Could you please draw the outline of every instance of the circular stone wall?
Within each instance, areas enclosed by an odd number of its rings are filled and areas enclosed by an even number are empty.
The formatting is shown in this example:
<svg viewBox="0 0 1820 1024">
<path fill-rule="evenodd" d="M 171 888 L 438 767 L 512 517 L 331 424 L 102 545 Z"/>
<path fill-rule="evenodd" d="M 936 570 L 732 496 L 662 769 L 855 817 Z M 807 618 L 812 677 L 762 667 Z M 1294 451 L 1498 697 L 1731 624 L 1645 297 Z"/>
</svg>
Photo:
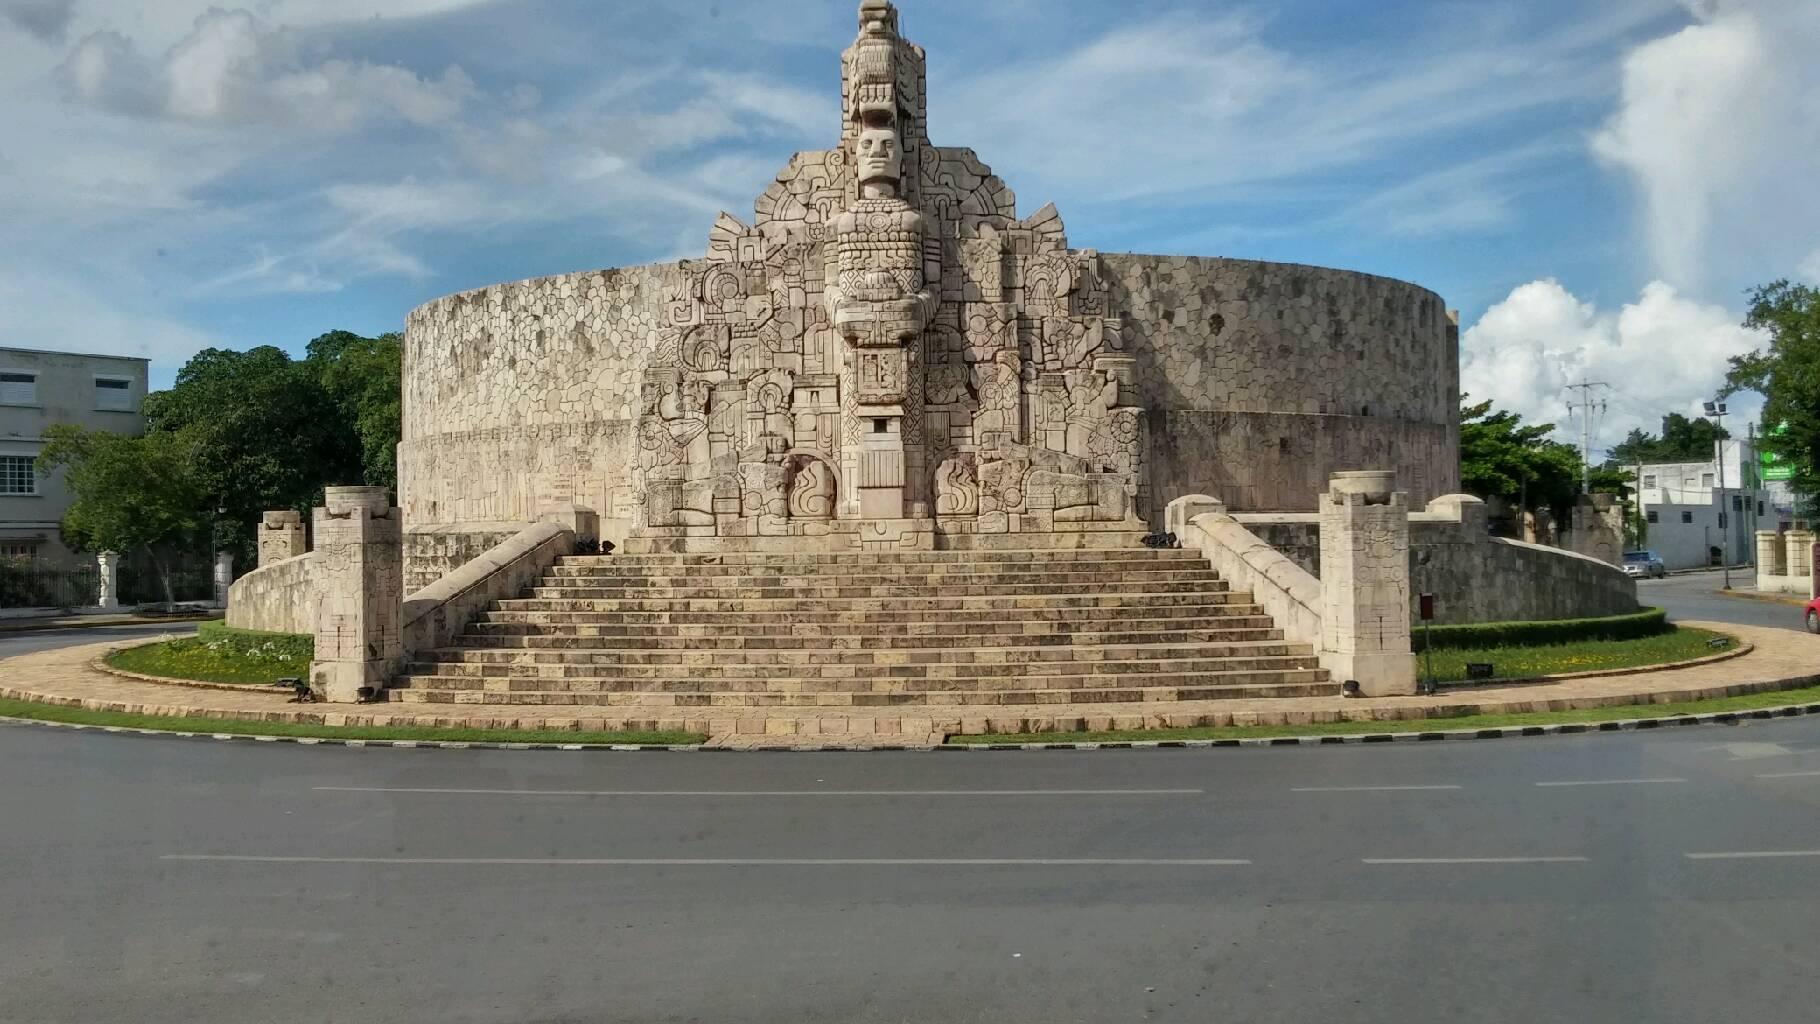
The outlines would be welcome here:
<svg viewBox="0 0 1820 1024">
<path fill-rule="evenodd" d="M 1371 275 L 1295 265 L 1209 258 L 1101 254 L 1113 315 L 1123 318 L 1124 346 L 1137 360 L 1137 385 L 1150 420 L 1148 519 L 1158 525 L 1166 502 L 1189 492 L 1213 494 L 1237 510 L 1312 509 L 1331 471 L 1394 466 L 1413 506 L 1458 489 L 1457 337 L 1436 294 L 1413 285 Z M 403 435 L 399 450 L 399 496 L 407 527 L 524 521 L 541 505 L 571 501 L 599 512 L 604 537 L 622 539 L 631 516 L 633 454 L 641 375 L 664 317 L 665 298 L 683 288 L 682 264 L 670 263 L 532 279 L 443 297 L 411 311 L 406 322 L 403 376 Z"/>
</svg>

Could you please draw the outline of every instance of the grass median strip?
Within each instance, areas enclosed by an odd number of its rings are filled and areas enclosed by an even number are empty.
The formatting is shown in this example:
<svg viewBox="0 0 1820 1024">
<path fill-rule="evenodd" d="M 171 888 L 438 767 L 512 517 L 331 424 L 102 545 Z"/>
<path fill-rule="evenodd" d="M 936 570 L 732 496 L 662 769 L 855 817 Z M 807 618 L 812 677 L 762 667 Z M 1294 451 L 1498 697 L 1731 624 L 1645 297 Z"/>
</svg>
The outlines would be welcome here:
<svg viewBox="0 0 1820 1024">
<path fill-rule="evenodd" d="M 306 677 L 313 652 L 313 640 L 310 636 L 236 630 L 211 622 L 200 625 L 198 635 L 130 647 L 110 653 L 106 660 L 109 667 L 150 676 L 217 683 L 264 685 L 284 677 Z"/>
<path fill-rule="evenodd" d="M 1592 640 L 1559 644 L 1437 649 L 1430 654 L 1418 655 L 1418 672 L 1427 671 L 1427 658 L 1432 657 L 1435 678 L 1444 684 L 1468 679 L 1468 663 L 1490 663 L 1495 675 L 1488 681 L 1528 679 L 1552 675 L 1642 667 L 1675 663 L 1720 654 L 1737 647 L 1737 640 L 1716 632 L 1678 626 L 1658 635 L 1622 640 Z M 1727 641 L 1723 646 L 1713 646 L 1715 640 Z"/>
<path fill-rule="evenodd" d="M 1091 743 L 1136 742 L 1411 733 L 1609 722 L 1631 719 L 1750 711 L 1783 706 L 1820 703 L 1820 685 L 1804 688 L 1679 703 L 1619 705 L 1572 711 L 1477 715 L 1398 721 L 1345 722 L 1282 726 L 1248 726 L 1169 729 L 957 735 L 947 739 L 948 744 Z"/>
<path fill-rule="evenodd" d="M 228 719 L 145 715 L 87 709 L 0 698 L 0 717 L 70 724 L 175 732 L 353 740 L 391 740 L 441 742 L 627 745 L 683 745 L 703 743 L 707 738 L 699 733 L 484 729 L 402 726 L 335 726 L 293 722 L 247 721 Z"/>
</svg>

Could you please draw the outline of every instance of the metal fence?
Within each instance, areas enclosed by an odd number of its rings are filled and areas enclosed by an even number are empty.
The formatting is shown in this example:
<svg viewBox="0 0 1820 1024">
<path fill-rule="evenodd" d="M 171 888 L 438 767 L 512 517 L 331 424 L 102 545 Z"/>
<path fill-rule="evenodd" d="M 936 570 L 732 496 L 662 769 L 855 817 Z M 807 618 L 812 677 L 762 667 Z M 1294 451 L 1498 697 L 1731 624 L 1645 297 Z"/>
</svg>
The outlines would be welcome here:
<svg viewBox="0 0 1820 1024">
<path fill-rule="evenodd" d="M 0 609 L 43 608 L 76 608 L 97 606 L 100 599 L 100 572 L 94 565 L 54 569 L 29 563 L 0 559 Z M 155 566 L 134 561 L 120 566 L 117 571 L 117 600 L 123 607 L 166 602 L 166 591 Z M 178 602 L 204 602 L 213 600 L 213 567 L 206 562 L 184 559 L 169 567 L 171 598 Z"/>
</svg>

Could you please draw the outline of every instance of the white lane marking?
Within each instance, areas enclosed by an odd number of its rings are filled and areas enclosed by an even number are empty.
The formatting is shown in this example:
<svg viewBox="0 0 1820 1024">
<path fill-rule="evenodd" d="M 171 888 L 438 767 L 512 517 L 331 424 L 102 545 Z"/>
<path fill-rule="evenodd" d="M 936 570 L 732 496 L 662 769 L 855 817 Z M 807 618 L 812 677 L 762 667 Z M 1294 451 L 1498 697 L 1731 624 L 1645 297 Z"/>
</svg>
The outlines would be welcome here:
<svg viewBox="0 0 1820 1024">
<path fill-rule="evenodd" d="M 1077 796 L 1182 796 L 1205 795 L 1204 789 L 1055 789 L 1033 790 L 782 790 L 760 791 L 719 790 L 542 790 L 465 788 L 316 786 L 312 791 L 329 792 L 448 795 L 532 796 L 659 798 L 670 797 L 975 797 Z"/>
<path fill-rule="evenodd" d="M 1685 778 L 1666 777 L 1658 778 L 1546 781 L 1533 783 L 1538 787 L 1570 787 L 1651 784 L 1677 784 L 1687 782 Z"/>
<path fill-rule="evenodd" d="M 1446 858 L 1363 858 L 1362 863 L 1369 865 L 1468 865 L 1480 864 L 1489 865 L 1508 864 L 1585 863 L 1589 859 L 1582 856 L 1535 856 L 1531 857 L 1468 857 Z"/>
<path fill-rule="evenodd" d="M 1174 866 L 1195 867 L 1251 865 L 1251 860 L 1199 858 L 1187 859 L 1151 858 L 523 858 L 339 857 L 187 854 L 166 854 L 159 857 L 162 861 L 309 864 L 504 866 Z"/>
<path fill-rule="evenodd" d="M 1820 770 L 1807 770 L 1803 771 L 1792 771 L 1756 774 L 1757 779 L 1775 779 L 1820 776 Z"/>
<path fill-rule="evenodd" d="M 1687 859 L 1696 860 L 1745 859 L 1797 858 L 1820 857 L 1820 850 L 1789 850 L 1785 851 L 1742 851 L 1689 853 L 1683 854 Z"/>
<path fill-rule="evenodd" d="M 1460 790 L 1463 786 L 1438 784 L 1436 785 L 1398 785 L 1364 786 L 1304 787 L 1293 787 L 1290 791 L 1300 793 L 1337 793 L 1372 792 L 1438 791 Z"/>
</svg>

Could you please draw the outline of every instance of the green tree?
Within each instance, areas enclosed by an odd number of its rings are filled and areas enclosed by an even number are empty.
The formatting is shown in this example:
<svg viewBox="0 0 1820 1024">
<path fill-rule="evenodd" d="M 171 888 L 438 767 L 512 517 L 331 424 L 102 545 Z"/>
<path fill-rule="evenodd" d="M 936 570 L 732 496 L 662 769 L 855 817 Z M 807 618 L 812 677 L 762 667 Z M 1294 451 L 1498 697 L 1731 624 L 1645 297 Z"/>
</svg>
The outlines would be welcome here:
<svg viewBox="0 0 1820 1024">
<path fill-rule="evenodd" d="M 1551 439 L 1555 424 L 1525 424 L 1520 415 L 1509 411 L 1495 411 L 1490 401 L 1461 406 L 1461 481 L 1464 491 L 1485 499 L 1497 498 L 1523 510 L 1549 509 L 1558 519 L 1565 518 L 1579 493 L 1583 463 L 1575 447 Z M 1591 473 L 1592 490 L 1627 494 L 1631 475 L 1617 467 L 1595 467 Z"/>
<path fill-rule="evenodd" d="M 202 525 L 207 501 L 193 470 L 192 454 L 177 434 L 157 434 L 135 437 L 64 424 L 47 428 L 39 462 L 46 470 L 63 468 L 65 485 L 74 498 L 61 520 L 62 536 L 75 550 L 128 552 L 142 549 L 153 561 L 168 602 L 174 600 L 169 571 L 169 553 L 192 546 Z"/>
<path fill-rule="evenodd" d="M 1820 289 L 1780 280 L 1753 290 L 1744 325 L 1769 333 L 1769 346 L 1732 359 L 1722 396 L 1750 389 L 1764 396 L 1763 423 L 1787 426 L 1760 438 L 1761 446 L 1793 468 L 1792 486 L 1811 508 L 1820 492 Z"/>
<path fill-rule="evenodd" d="M 222 508 L 216 529 L 217 545 L 245 560 L 252 554 L 252 525 L 266 509 L 290 509 L 306 511 L 320 500 L 324 485 L 352 482 L 362 479 L 359 438 L 308 363 L 295 361 L 279 348 L 264 346 L 241 352 L 212 349 L 197 354 L 178 373 L 173 388 L 148 395 L 144 406 L 148 435 L 176 435 L 190 455 L 201 500 L 197 508 Z"/>
<path fill-rule="evenodd" d="M 1716 442 L 1730 437 L 1730 433 L 1712 421 L 1697 417 L 1691 418 L 1679 413 L 1670 413 L 1663 417 L 1661 435 L 1654 435 L 1640 429 L 1633 429 L 1622 442 L 1609 451 L 1611 461 L 1619 465 L 1633 465 L 1644 463 L 1705 461 L 1714 458 Z"/>
<path fill-rule="evenodd" d="M 363 483 L 396 489 L 396 449 L 401 433 L 401 335 L 391 332 L 372 339 L 339 329 L 317 337 L 308 344 L 306 360 L 330 399 L 335 403 L 344 422 L 351 424 L 359 443 Z"/>
</svg>

